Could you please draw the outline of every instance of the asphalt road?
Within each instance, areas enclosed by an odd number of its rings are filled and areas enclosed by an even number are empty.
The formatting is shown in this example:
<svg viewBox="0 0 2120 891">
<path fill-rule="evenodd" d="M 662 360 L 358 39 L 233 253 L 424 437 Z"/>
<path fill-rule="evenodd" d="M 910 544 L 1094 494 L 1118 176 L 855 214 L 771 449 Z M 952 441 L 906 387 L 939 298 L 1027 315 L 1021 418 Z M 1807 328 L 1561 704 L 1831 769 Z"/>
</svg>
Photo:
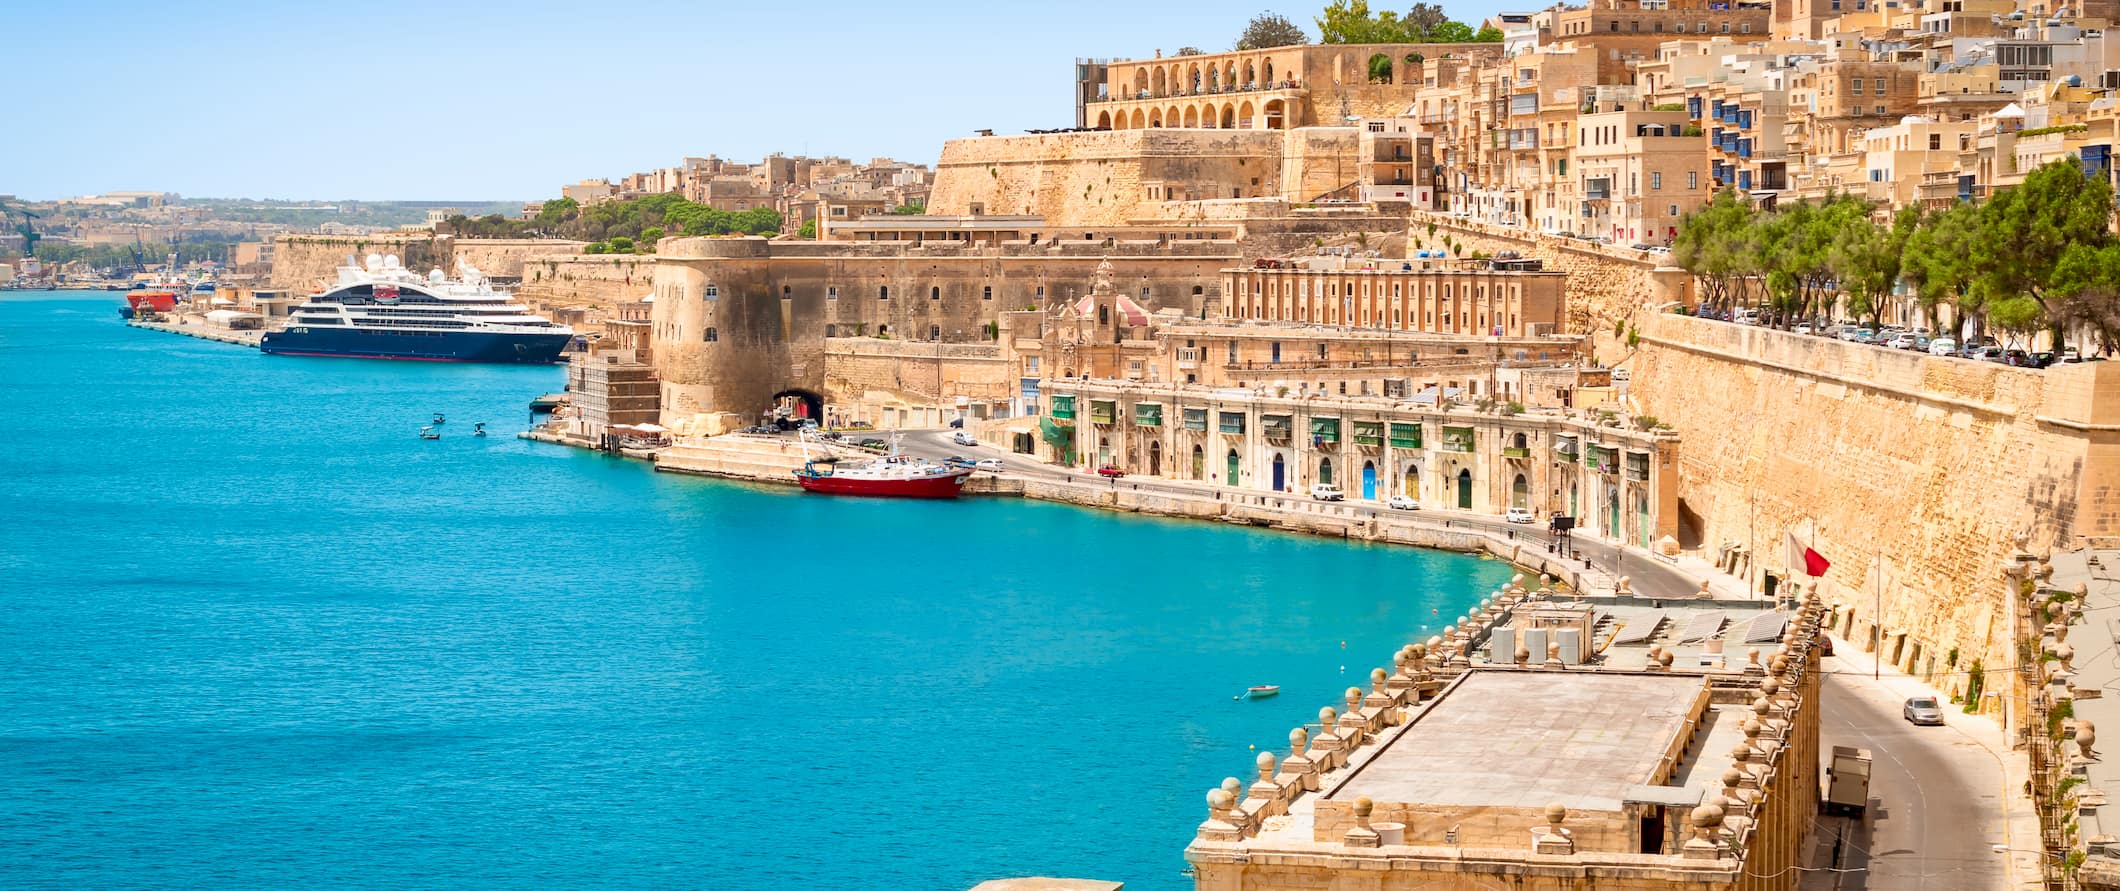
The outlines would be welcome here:
<svg viewBox="0 0 2120 891">
<path fill-rule="evenodd" d="M 2009 887 L 2004 857 L 1991 847 L 2003 843 L 2003 771 L 1993 753 L 1957 724 L 1982 720 L 1960 714 L 1946 703 L 1947 726 L 1915 726 L 1904 721 L 1899 708 L 1913 691 L 1906 679 L 1873 681 L 1867 673 L 1868 663 L 1828 656 L 1824 663 L 1821 753 L 1828 756 L 1833 745 L 1854 745 L 1872 751 L 1871 808 L 1866 818 L 1820 817 L 1817 828 L 1820 846 L 1829 853 L 1836 839 L 1842 841 L 1839 868 L 1865 870 L 1847 873 L 1810 873 L 1801 886 L 1805 889 L 2003 889 Z M 2014 847 L 2037 847 L 2037 838 Z"/>
</svg>

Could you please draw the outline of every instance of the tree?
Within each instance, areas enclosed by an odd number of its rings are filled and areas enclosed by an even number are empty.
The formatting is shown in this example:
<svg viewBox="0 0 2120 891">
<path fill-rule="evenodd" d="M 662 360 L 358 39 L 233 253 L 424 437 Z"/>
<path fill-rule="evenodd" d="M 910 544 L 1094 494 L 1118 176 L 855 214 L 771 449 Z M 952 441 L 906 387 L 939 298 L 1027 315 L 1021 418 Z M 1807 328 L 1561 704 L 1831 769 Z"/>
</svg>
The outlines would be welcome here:
<svg viewBox="0 0 2120 891">
<path fill-rule="evenodd" d="M 1447 21 L 1438 25 L 1426 35 L 1428 42 L 1443 43 L 1459 43 L 1474 42 L 1475 34 L 1469 25 L 1456 21 Z"/>
<path fill-rule="evenodd" d="M 1179 48 L 1174 55 L 1179 57 L 1201 55 L 1205 53 L 1197 47 L 1188 46 Z"/>
<path fill-rule="evenodd" d="M 1750 204 L 1737 198 L 1733 192 L 1726 190 L 1716 194 L 1710 202 L 1683 220 L 1673 244 L 1673 261 L 1694 274 L 1701 284 L 1704 303 L 1725 308 L 1749 301 L 1750 284 L 1760 268 L 1755 229 L 1757 213 Z"/>
<path fill-rule="evenodd" d="M 1449 19 L 1440 5 L 1417 1 L 1402 18 L 1402 22 L 1411 35 L 1425 35 Z"/>
<path fill-rule="evenodd" d="M 804 221 L 797 231 L 797 237 L 805 239 L 813 239 L 817 238 L 817 221 L 814 219 Z"/>
<path fill-rule="evenodd" d="M 1392 59 L 1387 55 L 1380 52 L 1370 57 L 1367 64 L 1367 77 L 1370 82 L 1381 83 L 1389 83 L 1392 79 L 1394 71 Z"/>
<path fill-rule="evenodd" d="M 1503 42 L 1505 37 L 1501 30 L 1490 24 L 1484 24 L 1472 38 L 1472 42 L 1497 43 Z"/>
<path fill-rule="evenodd" d="M 2099 278 L 2063 278 L 2088 273 L 2093 267 L 2085 258 L 2096 256 L 2114 241 L 2108 226 L 2113 212 L 2113 193 L 2106 179 L 2086 176 L 2079 161 L 2072 157 L 2050 162 L 2029 173 L 2020 185 L 2001 191 L 1979 208 L 1979 238 L 1972 243 L 1970 293 L 1979 301 L 1986 317 L 2005 330 L 2021 334 L 2059 325 L 2058 301 L 2063 293 L 2080 294 L 2093 289 Z M 2073 251 L 2077 256 L 2064 265 L 2064 258 Z"/>
<path fill-rule="evenodd" d="M 624 236 L 618 236 L 608 240 L 609 247 L 613 253 L 626 253 L 632 251 L 634 244 L 632 239 Z"/>
<path fill-rule="evenodd" d="M 665 230 L 660 227 L 649 227 L 642 230 L 640 237 L 640 248 L 645 252 L 653 252 L 656 242 L 665 237 Z"/>
<path fill-rule="evenodd" d="M 1262 12 L 1252 18 L 1235 43 L 1234 50 L 1248 50 L 1307 44 L 1308 36 L 1301 27 L 1282 15 L 1270 12 Z"/>
<path fill-rule="evenodd" d="M 1315 20 L 1320 32 L 1322 44 L 1373 44 L 1411 42 L 1408 30 L 1395 12 L 1371 13 L 1366 0 L 1333 0 Z"/>
</svg>

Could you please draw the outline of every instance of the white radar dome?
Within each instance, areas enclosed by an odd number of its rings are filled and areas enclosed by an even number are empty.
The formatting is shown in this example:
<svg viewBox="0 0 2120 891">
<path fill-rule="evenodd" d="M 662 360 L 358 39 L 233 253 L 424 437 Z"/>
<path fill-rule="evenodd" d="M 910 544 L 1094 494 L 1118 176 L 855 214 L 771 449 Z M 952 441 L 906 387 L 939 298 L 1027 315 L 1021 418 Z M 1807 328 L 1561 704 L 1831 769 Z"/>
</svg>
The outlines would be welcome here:
<svg viewBox="0 0 2120 891">
<path fill-rule="evenodd" d="M 366 256 L 365 267 L 372 271 L 381 268 L 381 255 L 371 253 Z"/>
<path fill-rule="evenodd" d="M 432 268 L 426 279 L 431 283 L 439 284 L 445 282 L 445 274 L 440 268 Z"/>
<path fill-rule="evenodd" d="M 401 262 L 399 257 L 393 253 L 383 258 L 383 264 L 386 269 L 396 269 L 401 267 Z"/>
</svg>

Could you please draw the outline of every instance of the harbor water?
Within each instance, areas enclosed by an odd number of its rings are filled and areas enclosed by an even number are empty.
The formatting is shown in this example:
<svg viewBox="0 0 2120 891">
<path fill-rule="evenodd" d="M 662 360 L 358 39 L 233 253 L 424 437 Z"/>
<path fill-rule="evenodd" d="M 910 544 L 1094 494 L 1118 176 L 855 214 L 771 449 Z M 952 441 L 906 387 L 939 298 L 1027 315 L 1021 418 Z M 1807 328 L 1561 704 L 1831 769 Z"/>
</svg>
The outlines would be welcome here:
<svg viewBox="0 0 2120 891">
<path fill-rule="evenodd" d="M 1285 753 L 1287 733 L 1404 645 L 1508 578 L 1508 566 L 1474 557 L 1107 513 L 1016 499 L 902 502 L 804 496 L 794 489 L 655 474 L 646 465 L 518 440 L 529 398 L 561 387 L 559 369 L 293 358 L 123 326 L 115 294 L 0 294 L 0 389 L 16 419 L 0 472 L 0 888 L 430 887 L 963 889 L 987 878 L 1042 874 L 1114 879 L 1135 891 L 1189 889 L 1181 851 L 1205 813 L 1204 792 L 1228 774 L 1250 781 L 1251 744 Z M 1278 699 L 1233 701 L 1250 684 L 1282 684 Z M 437 411 L 447 416 L 439 441 L 416 437 Z"/>
</svg>

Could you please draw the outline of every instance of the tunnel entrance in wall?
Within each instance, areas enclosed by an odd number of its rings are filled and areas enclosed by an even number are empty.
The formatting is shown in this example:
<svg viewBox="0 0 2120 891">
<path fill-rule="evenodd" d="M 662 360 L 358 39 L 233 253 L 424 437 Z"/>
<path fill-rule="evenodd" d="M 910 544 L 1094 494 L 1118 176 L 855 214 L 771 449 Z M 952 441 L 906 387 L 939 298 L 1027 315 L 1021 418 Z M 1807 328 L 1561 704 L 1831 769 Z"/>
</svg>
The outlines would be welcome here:
<svg viewBox="0 0 2120 891">
<path fill-rule="evenodd" d="M 779 417 L 792 421 L 798 421 L 806 419 L 814 420 L 822 426 L 825 422 L 822 397 L 812 391 L 791 388 L 775 393 L 772 398 L 772 407 Z"/>
<path fill-rule="evenodd" d="M 1678 499 L 1678 521 L 1677 538 L 1680 548 L 1690 550 L 1702 547 L 1704 522 L 1701 516 L 1688 505 L 1684 499 Z"/>
</svg>

